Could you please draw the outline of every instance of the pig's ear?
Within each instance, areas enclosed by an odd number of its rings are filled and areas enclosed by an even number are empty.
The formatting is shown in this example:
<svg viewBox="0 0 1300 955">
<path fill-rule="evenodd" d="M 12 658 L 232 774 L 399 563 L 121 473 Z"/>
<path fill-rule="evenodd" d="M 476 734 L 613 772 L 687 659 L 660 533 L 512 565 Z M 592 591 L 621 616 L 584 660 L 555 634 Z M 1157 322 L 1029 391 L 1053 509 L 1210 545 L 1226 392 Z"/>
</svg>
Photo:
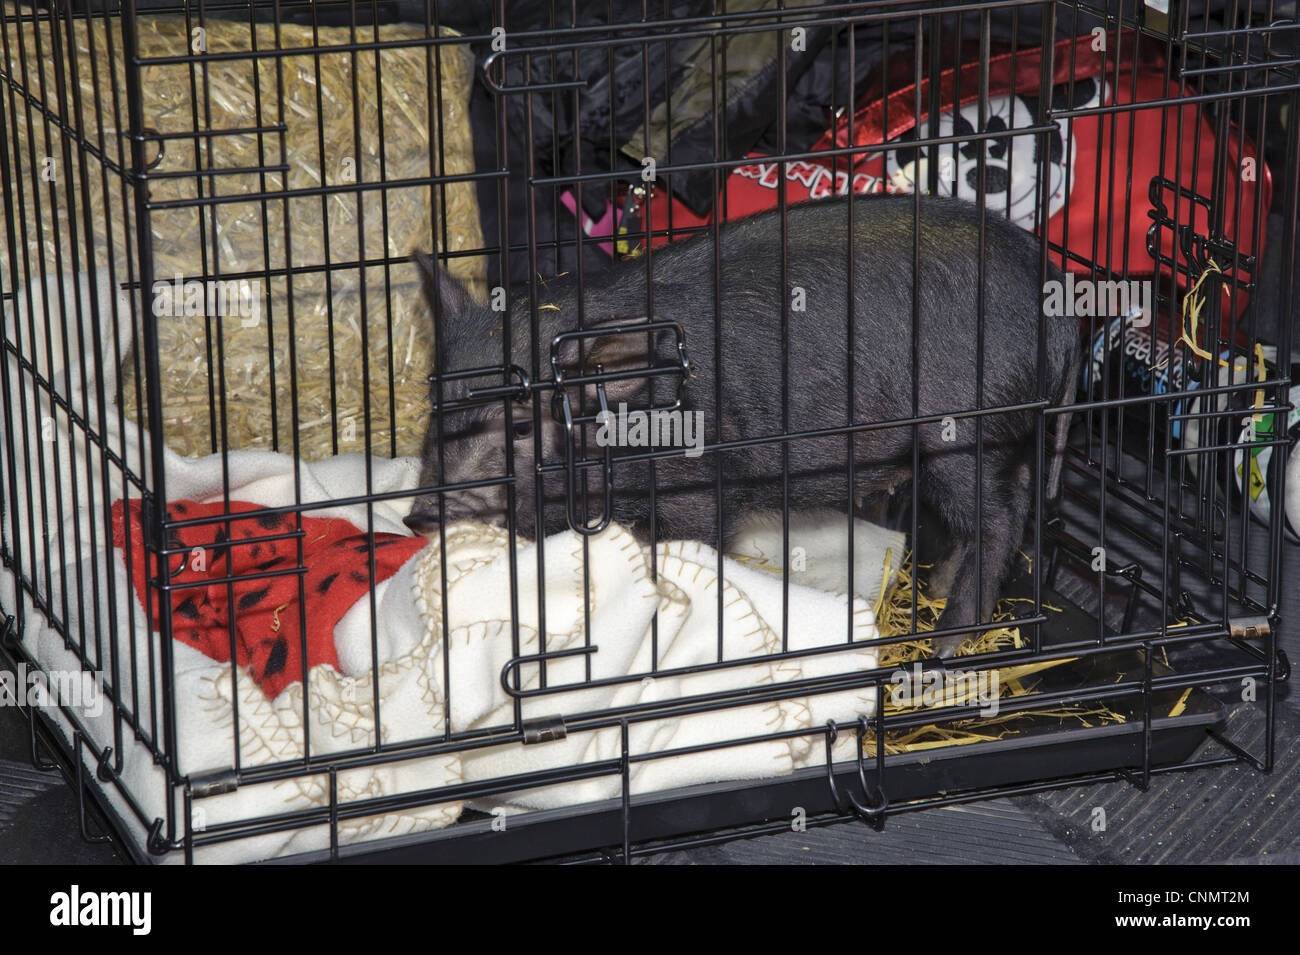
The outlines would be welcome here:
<svg viewBox="0 0 1300 955">
<path fill-rule="evenodd" d="M 476 308 L 476 304 L 466 288 L 446 271 L 440 267 L 432 256 L 422 252 L 416 252 L 412 258 L 421 276 L 426 299 L 431 309 L 437 310 L 440 316 L 451 317 L 462 315 L 471 309 Z"/>
</svg>

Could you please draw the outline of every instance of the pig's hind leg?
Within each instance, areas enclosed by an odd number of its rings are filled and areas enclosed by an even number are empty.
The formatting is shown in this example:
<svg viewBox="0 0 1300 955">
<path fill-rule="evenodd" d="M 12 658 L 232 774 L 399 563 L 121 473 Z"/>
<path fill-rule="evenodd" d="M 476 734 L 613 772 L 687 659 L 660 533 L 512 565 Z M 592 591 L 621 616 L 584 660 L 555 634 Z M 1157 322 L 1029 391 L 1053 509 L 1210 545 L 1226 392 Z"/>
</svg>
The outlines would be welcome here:
<svg viewBox="0 0 1300 955">
<path fill-rule="evenodd" d="M 975 531 L 976 500 L 975 463 L 973 454 L 959 453 L 936 456 L 922 465 L 923 483 L 930 503 L 947 524 L 952 550 L 934 568 L 929 579 L 931 595 L 948 597 L 936 629 L 954 628 L 988 622 L 994 613 L 1003 586 L 1024 533 L 1031 498 L 1028 468 L 1019 458 L 986 446 L 983 474 L 982 501 L 978 552 Z M 936 655 L 943 658 L 952 657 L 970 633 L 959 633 L 935 639 Z"/>
</svg>

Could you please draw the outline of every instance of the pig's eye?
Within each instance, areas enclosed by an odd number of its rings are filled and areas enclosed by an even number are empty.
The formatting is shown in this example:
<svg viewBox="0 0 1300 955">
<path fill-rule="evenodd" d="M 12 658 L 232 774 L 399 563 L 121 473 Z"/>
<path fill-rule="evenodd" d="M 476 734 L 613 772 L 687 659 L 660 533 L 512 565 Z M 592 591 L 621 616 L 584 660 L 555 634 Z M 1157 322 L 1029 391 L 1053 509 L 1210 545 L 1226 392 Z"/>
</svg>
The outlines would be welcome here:
<svg viewBox="0 0 1300 955">
<path fill-rule="evenodd" d="M 514 437 L 518 439 L 525 439 L 531 436 L 533 431 L 533 422 L 529 419 L 515 419 L 512 423 L 512 429 Z"/>
</svg>

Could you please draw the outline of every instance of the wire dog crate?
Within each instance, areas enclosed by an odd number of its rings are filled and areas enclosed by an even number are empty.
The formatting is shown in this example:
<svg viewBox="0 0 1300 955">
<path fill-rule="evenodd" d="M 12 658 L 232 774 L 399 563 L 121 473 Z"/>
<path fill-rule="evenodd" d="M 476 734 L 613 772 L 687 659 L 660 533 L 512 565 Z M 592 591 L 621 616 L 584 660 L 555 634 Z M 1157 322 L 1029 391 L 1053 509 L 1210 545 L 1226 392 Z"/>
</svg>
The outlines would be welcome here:
<svg viewBox="0 0 1300 955">
<path fill-rule="evenodd" d="M 8 1 L 0 53 L 0 178 L 4 182 L 1 651 L 39 763 L 55 757 L 137 861 L 611 859 L 854 819 L 879 829 L 896 813 L 1113 779 L 1146 788 L 1153 775 L 1238 761 L 1271 771 L 1273 735 L 1254 753 L 1224 733 L 1228 707 L 1258 706 L 1269 727 L 1289 665 L 1279 646 L 1281 556 L 1300 519 L 1287 511 L 1287 459 L 1300 433 L 1291 369 L 1300 137 L 1300 31 L 1293 2 L 666 2 L 659 4 L 341 2 Z M 917 477 L 880 491 L 871 435 L 900 434 L 911 475 L 926 473 L 925 429 L 970 436 L 971 540 Z M 599 440 L 621 397 L 644 416 L 705 409 L 697 444 Z M 976 599 L 977 620 L 944 620 L 940 568 L 967 547 L 976 592 L 998 583 L 996 613 Z M 843 257 L 819 262 L 829 300 L 806 288 L 814 207 L 844 215 Z M 870 408 L 854 398 L 858 351 L 890 340 L 904 356 Z M 690 458 L 709 506 L 693 527 L 667 518 L 675 464 Z M 823 447 L 835 447 L 836 514 L 804 513 L 802 490 Z M 1026 422 L 1016 488 L 994 475 L 996 434 L 1018 414 Z M 1079 376 L 1057 394 L 1047 355 L 1050 328 L 1068 328 Z M 1011 286 L 1037 296 L 1032 348 L 1006 335 Z M 893 274 L 909 297 L 898 313 L 853 291 L 865 275 Z M 920 335 L 933 313 L 967 314 L 974 348 Z M 921 368 L 944 350 L 961 372 L 928 408 Z M 839 362 L 845 394 L 811 393 L 812 366 Z M 980 559 L 997 533 L 1019 546 L 1007 572 Z M 860 230 L 885 205 L 907 211 L 893 236 Z M 962 296 L 933 293 L 966 257 L 977 264 Z M 935 625 L 968 639 L 964 655 L 937 658 Z M 1001 256 L 1018 241 L 1034 250 L 1032 275 Z M 923 220 L 960 207 L 943 243 Z M 597 362 L 635 339 L 643 361 Z M 755 418 L 750 395 L 766 391 L 780 412 Z M 743 490 L 762 460 L 769 496 Z"/>
</svg>

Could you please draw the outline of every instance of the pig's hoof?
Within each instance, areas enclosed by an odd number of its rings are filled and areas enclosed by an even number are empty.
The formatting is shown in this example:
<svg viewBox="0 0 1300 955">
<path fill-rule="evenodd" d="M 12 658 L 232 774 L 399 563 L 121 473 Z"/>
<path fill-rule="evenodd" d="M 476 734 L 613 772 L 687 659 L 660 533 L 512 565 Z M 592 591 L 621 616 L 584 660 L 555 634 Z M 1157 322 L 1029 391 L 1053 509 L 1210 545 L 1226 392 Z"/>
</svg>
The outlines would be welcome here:
<svg viewBox="0 0 1300 955">
<path fill-rule="evenodd" d="M 965 634 L 958 634 L 946 637 L 934 639 L 934 656 L 939 659 L 948 659 L 954 657 L 966 638 Z"/>
</svg>

